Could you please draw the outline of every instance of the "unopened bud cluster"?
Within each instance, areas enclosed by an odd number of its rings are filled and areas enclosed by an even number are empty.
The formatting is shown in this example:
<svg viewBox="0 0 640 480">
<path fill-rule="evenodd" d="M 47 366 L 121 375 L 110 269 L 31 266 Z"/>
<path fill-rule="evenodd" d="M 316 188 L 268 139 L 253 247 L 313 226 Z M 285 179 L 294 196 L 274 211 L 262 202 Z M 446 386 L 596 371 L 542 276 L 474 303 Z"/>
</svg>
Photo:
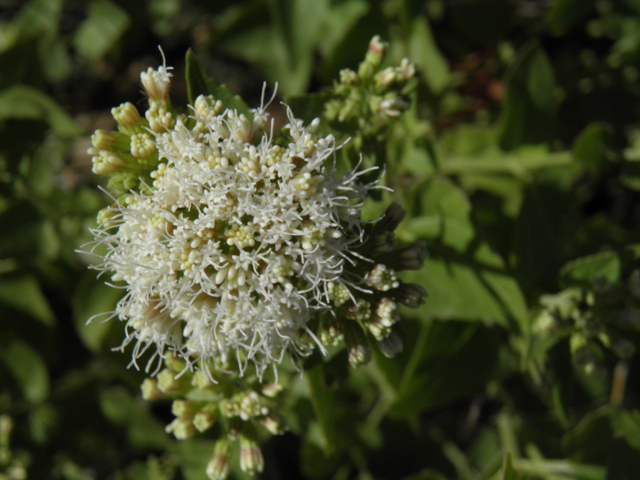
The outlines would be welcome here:
<svg viewBox="0 0 640 480">
<path fill-rule="evenodd" d="M 590 284 L 584 283 L 570 287 L 554 295 L 543 295 L 540 302 L 542 307 L 534 319 L 531 332 L 538 338 L 544 339 L 552 332 L 557 336 L 559 332 L 569 340 L 569 347 L 575 366 L 588 374 L 601 374 L 606 371 L 605 360 L 605 351 L 609 351 L 621 360 L 628 360 L 635 354 L 635 345 L 628 337 L 626 331 L 640 329 L 640 270 L 634 270 L 626 277 L 613 282 L 602 278 L 595 280 Z"/>
<path fill-rule="evenodd" d="M 279 412 L 280 406 L 280 393 L 283 389 L 281 384 L 270 383 L 264 384 L 255 376 L 240 377 L 233 365 L 227 365 L 228 371 L 221 372 L 212 364 L 207 372 L 200 370 L 196 372 L 189 371 L 184 360 L 168 355 L 164 362 L 165 366 L 156 377 L 146 379 L 141 386 L 143 398 L 148 401 L 172 400 L 171 410 L 175 418 L 165 429 L 181 441 L 202 434 L 213 434 L 218 440 L 207 470 L 208 478 L 221 480 L 227 477 L 234 443 L 238 443 L 240 453 L 239 460 L 242 470 L 252 475 L 261 472 L 264 464 L 257 440 L 258 428 L 269 434 L 276 435 L 285 431 Z"/>
<path fill-rule="evenodd" d="M 356 71 L 345 69 L 340 72 L 339 80 L 330 92 L 334 98 L 325 104 L 325 118 L 330 121 L 346 124 L 355 124 L 360 133 L 364 136 L 374 135 L 381 127 L 385 125 L 390 117 L 397 117 L 410 106 L 402 93 L 408 83 L 415 75 L 415 66 L 406 58 L 402 60 L 399 66 L 381 67 L 389 45 L 376 36 L 371 40 L 364 60 Z"/>
</svg>

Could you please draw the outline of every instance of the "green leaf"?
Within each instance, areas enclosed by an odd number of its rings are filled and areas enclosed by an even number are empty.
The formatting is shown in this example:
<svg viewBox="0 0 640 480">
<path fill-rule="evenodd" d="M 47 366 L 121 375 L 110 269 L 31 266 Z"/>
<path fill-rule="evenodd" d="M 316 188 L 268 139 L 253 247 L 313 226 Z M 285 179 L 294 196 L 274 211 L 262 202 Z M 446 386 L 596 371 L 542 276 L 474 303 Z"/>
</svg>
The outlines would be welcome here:
<svg viewBox="0 0 640 480">
<path fill-rule="evenodd" d="M 607 142 L 610 135 L 610 128 L 605 123 L 594 123 L 586 127 L 580 134 L 573 143 L 572 152 L 575 159 L 589 169 L 591 172 L 596 173 L 602 169 L 606 161 L 605 153 L 607 148 Z"/>
<path fill-rule="evenodd" d="M 55 322 L 55 318 L 47 300 L 43 294 L 36 279 L 28 275 L 16 277 L 0 277 L 0 304 L 16 311 L 22 312 L 39 321 L 48 327 L 52 327 Z"/>
<path fill-rule="evenodd" d="M 41 212 L 31 203 L 27 201 L 23 201 L 12 206 L 0 214 L 0 229 L 3 233 L 0 237 L 0 258 L 16 258 L 29 263 L 37 261 L 41 257 L 51 257 L 55 252 L 56 245 L 50 243 L 56 240 L 56 233 L 52 229 L 51 223 L 45 220 Z"/>
<path fill-rule="evenodd" d="M 113 48 L 116 42 L 120 40 L 131 24 L 131 20 L 127 12 L 110 0 L 92 0 L 88 7 L 88 16 L 76 31 L 73 43 L 76 50 L 79 54 L 90 60 L 96 60 L 103 56 Z"/>
<path fill-rule="evenodd" d="M 412 21 L 408 47 L 409 49 L 409 57 L 420 67 L 420 71 L 433 92 L 437 94 L 442 92 L 450 84 L 451 76 L 447 61 L 439 50 L 437 46 L 429 25 L 427 21 L 424 17 L 419 17 Z"/>
<path fill-rule="evenodd" d="M 332 5 L 327 14 L 323 34 L 319 36 L 319 48 L 322 54 L 326 58 L 331 59 L 349 31 L 353 28 L 357 21 L 363 17 L 369 10 L 370 6 L 366 0 L 346 0 Z"/>
<path fill-rule="evenodd" d="M 504 461 L 501 470 L 500 476 L 501 480 L 520 480 L 521 476 L 518 473 L 514 468 L 512 463 L 510 454 L 507 453 L 504 458 Z"/>
<path fill-rule="evenodd" d="M 73 119 L 54 101 L 49 96 L 34 88 L 24 85 L 15 85 L 0 92 L 0 122 L 12 119 L 29 120 L 38 120 L 46 122 L 55 133 L 62 137 L 73 137 L 79 135 L 81 131 Z"/>
<path fill-rule="evenodd" d="M 553 68 L 541 47 L 535 42 L 530 42 L 522 48 L 517 59 L 507 77 L 506 84 L 506 93 L 500 120 L 501 126 L 500 144 L 502 148 L 509 150 L 524 144 L 539 143 L 548 140 L 552 131 L 554 115 L 558 104 L 557 90 Z"/>
<path fill-rule="evenodd" d="M 203 480 L 203 475 L 206 470 L 207 465 L 213 455 L 215 441 L 200 439 L 190 439 L 185 441 L 181 441 L 177 443 L 176 449 L 181 458 L 181 470 L 185 480 Z"/>
<path fill-rule="evenodd" d="M 15 379 L 20 386 L 26 399 L 31 402 L 36 403 L 43 401 L 49 395 L 49 377 L 46 365 L 37 351 L 24 341 L 17 339 L 5 339 L 0 340 L 0 362 Z"/>
<path fill-rule="evenodd" d="M 440 241 L 445 245 L 453 248 L 459 252 L 463 252 L 467 247 L 474 236 L 474 230 L 470 219 L 471 205 L 465 193 L 447 179 L 436 178 L 423 183 L 420 188 L 419 205 L 420 215 L 413 218 L 406 223 L 406 228 L 421 237 Z"/>
<path fill-rule="evenodd" d="M 621 264 L 619 256 L 616 252 L 610 251 L 606 251 L 577 259 L 570 262 L 563 267 L 560 273 L 561 280 L 565 285 L 580 284 L 586 283 L 590 284 L 595 281 L 604 280 L 611 282 L 615 282 L 619 279 L 621 270 Z"/>
<path fill-rule="evenodd" d="M 614 436 L 624 438 L 631 447 L 639 451 L 640 451 L 640 412 L 637 410 L 615 410 L 611 412 L 612 425 Z"/>
<path fill-rule="evenodd" d="M 324 366 L 321 364 L 305 372 L 305 378 L 310 390 L 310 397 L 317 420 L 318 421 L 320 446 L 326 454 L 330 454 L 335 448 L 337 439 L 336 430 L 337 423 L 335 414 L 336 408 L 333 397 L 325 383 L 324 376 Z"/>
<path fill-rule="evenodd" d="M 79 283 L 73 299 L 75 323 L 77 332 L 85 347 L 94 352 L 100 351 L 106 338 L 112 327 L 114 320 L 107 321 L 123 294 L 122 290 L 108 286 L 100 279 L 95 279 L 95 271 L 85 273 L 83 280 Z M 88 320 L 97 315 L 94 322 L 87 324 Z"/>
<path fill-rule="evenodd" d="M 389 377 L 389 381 L 397 382 L 397 400 L 388 414 L 396 418 L 409 418 L 427 410 L 437 408 L 481 390 L 495 372 L 497 367 L 500 338 L 498 331 L 458 322 L 433 322 L 426 336 L 419 336 L 416 344 L 407 345 L 411 351 L 411 356 L 407 361 L 409 365 L 400 369 L 407 372 L 400 379 Z"/>
<path fill-rule="evenodd" d="M 596 2 L 593 0 L 556 0 L 550 4 L 545 19 L 547 26 L 556 33 L 564 33 L 574 26 L 581 23 L 589 14 L 593 12 Z"/>
<path fill-rule="evenodd" d="M 567 201 L 553 189 L 544 188 L 541 184 L 538 188 L 532 187 L 525 190 L 523 202 L 513 230 L 513 249 L 512 262 L 521 284 L 545 290 L 553 289 L 556 284 L 557 274 L 561 267 L 560 250 L 560 224 L 566 217 L 566 209 Z"/>
<path fill-rule="evenodd" d="M 151 448 L 164 449 L 171 445 L 171 441 L 165 432 L 163 427 L 153 416 L 150 412 L 147 404 L 140 400 L 135 399 L 122 387 L 111 387 L 100 390 L 99 397 L 100 407 L 105 417 L 115 424 L 125 426 L 129 440 L 134 447 L 147 449 Z"/>
<path fill-rule="evenodd" d="M 425 260 L 425 266 L 421 271 L 405 272 L 403 279 L 423 286 L 429 293 L 429 300 L 418 309 L 406 312 L 407 317 L 426 318 L 480 320 L 489 324 L 496 323 L 507 326 L 513 318 L 524 330 L 527 320 L 527 310 L 523 295 L 513 277 L 505 271 L 504 261 L 488 245 L 477 238 L 470 218 L 471 204 L 462 190 L 446 179 L 434 179 L 424 183 L 420 189 L 420 215 L 406 222 L 399 232 L 407 242 L 411 242 L 420 238 L 427 239 L 432 255 Z"/>
<path fill-rule="evenodd" d="M 207 75 L 202 64 L 190 48 L 186 56 L 186 75 L 188 99 L 191 105 L 195 105 L 195 99 L 200 95 L 213 95 L 216 100 L 220 100 L 223 104 L 225 108 L 234 110 L 245 115 L 250 121 L 254 116 L 245 102 L 237 95 L 233 94 L 230 89 Z"/>
</svg>

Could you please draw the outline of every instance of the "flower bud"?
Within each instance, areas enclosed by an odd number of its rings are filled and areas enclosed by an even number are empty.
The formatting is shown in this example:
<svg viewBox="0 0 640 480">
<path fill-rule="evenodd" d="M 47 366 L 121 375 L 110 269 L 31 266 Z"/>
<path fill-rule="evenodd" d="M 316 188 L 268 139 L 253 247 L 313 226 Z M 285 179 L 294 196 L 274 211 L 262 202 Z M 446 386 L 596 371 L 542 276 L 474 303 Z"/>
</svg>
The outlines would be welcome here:
<svg viewBox="0 0 640 480">
<path fill-rule="evenodd" d="M 118 124 L 119 131 L 128 134 L 138 133 L 138 131 L 143 131 L 144 121 L 135 106 L 131 102 L 126 102 L 117 107 L 113 108 L 111 111 L 113 117 Z"/>
<path fill-rule="evenodd" d="M 403 348 L 403 344 L 402 340 L 400 336 L 395 330 L 391 330 L 388 336 L 382 340 L 378 342 L 378 346 L 380 350 L 386 357 L 391 358 L 402 352 Z"/>
<path fill-rule="evenodd" d="M 263 471 L 264 465 L 264 461 L 262 453 L 259 447 L 255 441 L 241 434 L 240 441 L 240 466 L 242 471 L 250 475 L 254 475 Z"/>
<path fill-rule="evenodd" d="M 212 427 L 215 422 L 215 418 L 211 412 L 202 410 L 194 415 L 193 420 L 193 424 L 199 432 L 203 432 L 207 430 Z"/>
<path fill-rule="evenodd" d="M 150 100 L 161 102 L 165 102 L 167 99 L 170 87 L 170 79 L 172 75 L 169 71 L 172 67 L 161 66 L 156 70 L 150 67 L 149 67 L 147 71 L 141 73 L 141 82 L 144 90 Z"/>
<path fill-rule="evenodd" d="M 263 395 L 267 397 L 272 398 L 276 397 L 283 389 L 282 385 L 275 383 L 272 383 L 265 385 L 262 390 Z"/>
<path fill-rule="evenodd" d="M 427 256 L 426 243 L 423 239 L 411 245 L 400 250 L 390 252 L 381 256 L 377 259 L 380 263 L 384 263 L 388 267 L 394 269 L 395 271 L 410 270 L 417 270 L 421 269 Z"/>
<path fill-rule="evenodd" d="M 173 401 L 172 406 L 172 412 L 176 417 L 185 418 L 191 418 L 193 414 L 193 406 L 191 402 L 184 400 L 178 399 Z"/>
<path fill-rule="evenodd" d="M 216 442 L 213 455 L 206 468 L 206 473 L 210 480 L 224 480 L 227 478 L 229 470 L 229 451 L 230 449 L 229 440 L 223 439 Z"/>
<path fill-rule="evenodd" d="M 167 369 L 163 369 L 157 376 L 157 385 L 160 391 L 166 394 L 175 392 L 181 388 L 182 384 L 181 380 L 175 378 L 176 373 L 171 370 Z"/>
<path fill-rule="evenodd" d="M 164 393 L 158 389 L 158 383 L 156 379 L 147 378 L 143 382 L 141 386 L 142 396 L 145 401 L 152 401 L 159 400 L 165 397 Z"/>
<path fill-rule="evenodd" d="M 280 435 L 285 431 L 282 425 L 282 422 L 278 420 L 272 415 L 269 415 L 262 419 L 262 423 L 269 432 L 274 435 Z"/>
<path fill-rule="evenodd" d="M 195 372 L 191 381 L 191 385 L 199 389 L 207 389 L 211 388 L 215 385 L 207 375 L 206 373 L 200 370 Z"/>
<path fill-rule="evenodd" d="M 365 282 L 377 290 L 385 292 L 391 289 L 399 287 L 400 284 L 395 275 L 395 271 L 382 264 L 378 264 L 365 276 Z"/>
<path fill-rule="evenodd" d="M 410 105 L 407 101 L 398 96 L 390 98 L 384 99 L 379 103 L 378 108 L 380 112 L 389 117 L 395 117 L 399 116 L 402 112 L 408 109 Z"/>
<path fill-rule="evenodd" d="M 371 352 L 367 340 L 361 327 L 356 322 L 346 322 L 345 327 L 345 342 L 347 346 L 348 354 L 348 360 L 352 367 L 356 367 L 367 364 L 371 359 Z"/>
<path fill-rule="evenodd" d="M 184 440 L 190 438 L 197 432 L 191 420 L 183 418 L 176 418 L 164 429 L 168 433 L 173 433 L 177 440 Z"/>
</svg>

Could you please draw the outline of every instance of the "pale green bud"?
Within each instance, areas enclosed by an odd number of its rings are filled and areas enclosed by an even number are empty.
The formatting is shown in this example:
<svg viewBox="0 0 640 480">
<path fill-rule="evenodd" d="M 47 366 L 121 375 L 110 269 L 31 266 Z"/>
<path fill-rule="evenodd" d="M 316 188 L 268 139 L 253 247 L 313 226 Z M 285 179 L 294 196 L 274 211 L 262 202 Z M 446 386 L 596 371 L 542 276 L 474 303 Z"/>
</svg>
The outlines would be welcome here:
<svg viewBox="0 0 640 480">
<path fill-rule="evenodd" d="M 164 393 L 158 389 L 158 383 L 156 379 L 145 379 L 141 386 L 142 396 L 145 401 L 152 401 L 159 400 L 165 397 Z"/>
</svg>

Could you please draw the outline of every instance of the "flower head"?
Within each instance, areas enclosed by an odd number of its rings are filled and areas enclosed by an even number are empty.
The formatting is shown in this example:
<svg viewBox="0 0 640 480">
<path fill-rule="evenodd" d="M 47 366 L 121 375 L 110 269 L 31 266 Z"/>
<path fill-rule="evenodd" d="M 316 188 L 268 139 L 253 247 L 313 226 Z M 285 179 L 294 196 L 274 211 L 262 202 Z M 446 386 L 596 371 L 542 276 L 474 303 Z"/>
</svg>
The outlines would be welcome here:
<svg viewBox="0 0 640 480">
<path fill-rule="evenodd" d="M 162 356 L 167 349 L 190 361 L 215 359 L 222 363 L 237 356 L 243 368 L 249 360 L 255 363 L 260 374 L 271 362 L 280 362 L 286 352 L 305 354 L 310 348 L 302 337 L 316 337 L 307 326 L 318 314 L 330 308 L 331 293 L 336 285 L 358 287 L 344 274 L 353 247 L 362 244 L 363 234 L 358 208 L 373 185 L 363 185 L 358 178 L 364 172 L 350 171 L 340 176 L 330 164 L 338 147 L 333 136 L 318 135 L 318 120 L 307 126 L 288 109 L 287 141 L 278 143 L 262 128 L 267 117 L 264 106 L 253 111 L 253 121 L 233 109 L 222 112 L 214 100 L 199 96 L 191 117 L 176 120 L 174 127 L 132 136 L 132 155 L 138 158 L 140 149 L 158 154 L 159 163 L 150 176 L 153 180 L 143 193 L 133 191 L 111 211 L 109 222 L 94 231 L 98 242 L 108 247 L 101 269 L 115 272 L 112 279 L 126 282 L 127 294 L 117 306 L 116 314 L 129 326 L 128 341 L 136 340 L 135 356 L 154 344 Z"/>
</svg>

